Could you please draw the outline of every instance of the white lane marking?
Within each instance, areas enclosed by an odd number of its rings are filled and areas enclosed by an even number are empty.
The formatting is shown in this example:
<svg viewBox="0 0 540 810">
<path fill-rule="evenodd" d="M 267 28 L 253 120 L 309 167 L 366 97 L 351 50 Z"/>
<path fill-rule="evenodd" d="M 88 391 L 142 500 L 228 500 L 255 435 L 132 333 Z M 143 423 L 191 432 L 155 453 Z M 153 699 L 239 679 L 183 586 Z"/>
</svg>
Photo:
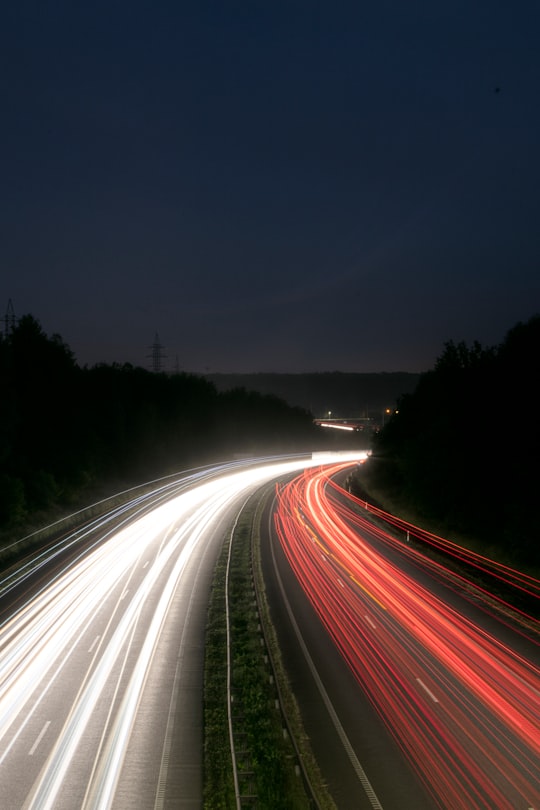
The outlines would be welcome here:
<svg viewBox="0 0 540 810">
<path fill-rule="evenodd" d="M 438 703 L 438 699 L 429 688 L 425 685 L 421 679 L 417 677 L 416 679 L 417 681 L 420 685 L 431 698 L 433 702 Z"/>
<path fill-rule="evenodd" d="M 366 613 L 365 618 L 366 620 L 369 625 L 374 629 L 376 629 L 376 625 L 368 615 Z"/>
<path fill-rule="evenodd" d="M 93 651 L 100 639 L 100 635 L 97 635 L 94 640 L 91 646 L 88 651 L 90 653 L 94 652 Z"/>
<path fill-rule="evenodd" d="M 149 561 L 146 561 L 143 566 L 143 570 L 144 569 L 149 565 Z"/>
<path fill-rule="evenodd" d="M 124 600 L 127 595 L 129 591 L 130 590 L 126 588 L 123 592 L 120 597 L 120 601 Z"/>
<path fill-rule="evenodd" d="M 38 736 L 29 752 L 29 756 L 33 755 L 42 739 L 46 732 L 51 722 L 52 721 L 47 721 Z"/>
<path fill-rule="evenodd" d="M 384 810 L 367 776 L 339 719 L 336 711 L 325 688 L 317 670 L 314 662 L 310 655 L 298 625 L 291 605 L 286 595 L 285 588 L 278 569 L 274 546 L 270 543 L 272 562 L 274 567 L 275 575 L 290 621 L 319 692 L 350 761 L 371 805 L 372 810 Z"/>
</svg>

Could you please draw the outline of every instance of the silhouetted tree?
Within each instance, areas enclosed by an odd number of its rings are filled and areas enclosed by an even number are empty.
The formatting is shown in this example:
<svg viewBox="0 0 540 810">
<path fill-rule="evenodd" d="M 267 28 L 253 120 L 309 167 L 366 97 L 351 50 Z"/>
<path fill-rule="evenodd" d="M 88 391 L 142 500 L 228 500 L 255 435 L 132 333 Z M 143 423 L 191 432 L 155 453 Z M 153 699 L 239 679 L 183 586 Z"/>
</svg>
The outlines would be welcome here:
<svg viewBox="0 0 540 810">
<path fill-rule="evenodd" d="M 127 364 L 99 364 L 91 368 L 79 369 L 69 348 L 58 334 L 48 338 L 36 318 L 26 314 L 8 336 L 0 336 L 0 527 L 12 526 L 39 510 L 64 503 L 78 496 L 90 483 L 122 476 L 131 484 L 190 466 L 222 459 L 235 452 L 289 452 L 311 448 L 317 434 L 310 414 L 298 408 L 291 408 L 280 399 L 242 390 L 219 393 L 211 382 L 195 375 L 155 373 Z"/>
<path fill-rule="evenodd" d="M 535 412 L 537 386 L 540 375 L 540 317 L 536 316 L 527 323 L 513 327 L 499 347 L 486 349 L 475 343 L 469 348 L 463 343 L 447 343 L 433 370 L 422 375 L 414 392 L 402 398 L 396 413 L 381 432 L 375 446 L 372 473 L 378 483 L 421 515 L 443 521 L 451 528 L 500 542 L 527 561 L 539 560 L 535 508 L 539 479 L 538 470 L 539 430 Z"/>
</svg>

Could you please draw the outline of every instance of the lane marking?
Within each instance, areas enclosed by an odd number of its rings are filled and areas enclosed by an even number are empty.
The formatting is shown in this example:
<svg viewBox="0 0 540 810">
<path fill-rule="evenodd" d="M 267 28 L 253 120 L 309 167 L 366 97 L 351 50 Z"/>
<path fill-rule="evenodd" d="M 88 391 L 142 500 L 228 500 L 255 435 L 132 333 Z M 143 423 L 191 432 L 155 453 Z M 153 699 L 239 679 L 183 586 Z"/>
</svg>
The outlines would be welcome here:
<svg viewBox="0 0 540 810">
<path fill-rule="evenodd" d="M 365 587 L 362 583 L 351 574 L 349 574 L 350 579 L 370 597 L 380 608 L 386 611 L 386 607 L 380 602 L 375 595 L 371 593 L 369 589 Z"/>
<path fill-rule="evenodd" d="M 326 690 L 304 640 L 287 595 L 278 567 L 273 544 L 270 539 L 270 552 L 276 580 L 279 589 L 291 624 L 309 669 L 336 731 L 352 766 L 373 810 L 383 810 L 382 806 L 364 769 L 358 759 L 351 743 L 340 721 L 336 711 Z M 269 530 L 271 537 L 272 527 L 270 522 Z"/>
<path fill-rule="evenodd" d="M 97 635 L 88 651 L 91 654 L 99 641 L 101 637 L 100 635 Z"/>
<path fill-rule="evenodd" d="M 173 742 L 173 734 L 175 723 L 179 722 L 177 715 L 177 707 L 180 691 L 179 687 L 185 668 L 186 653 L 185 649 L 189 641 L 188 634 L 188 626 L 194 607 L 194 601 L 199 591 L 198 583 L 203 571 L 204 555 L 200 560 L 194 580 L 182 628 L 180 643 L 167 719 L 155 800 L 154 805 L 154 810 L 163 810 L 165 801 L 165 792 Z"/>
<path fill-rule="evenodd" d="M 365 618 L 366 622 L 374 629 L 378 629 L 376 625 L 368 615 L 366 613 Z"/>
<path fill-rule="evenodd" d="M 439 701 L 438 699 L 430 689 L 425 685 L 421 679 L 417 677 L 416 679 L 417 681 L 420 685 L 435 703 L 438 703 Z"/>
<path fill-rule="evenodd" d="M 45 734 L 51 722 L 52 721 L 47 721 L 41 731 L 34 743 L 32 747 L 28 753 L 29 756 L 33 756 L 33 755 Z"/>
</svg>

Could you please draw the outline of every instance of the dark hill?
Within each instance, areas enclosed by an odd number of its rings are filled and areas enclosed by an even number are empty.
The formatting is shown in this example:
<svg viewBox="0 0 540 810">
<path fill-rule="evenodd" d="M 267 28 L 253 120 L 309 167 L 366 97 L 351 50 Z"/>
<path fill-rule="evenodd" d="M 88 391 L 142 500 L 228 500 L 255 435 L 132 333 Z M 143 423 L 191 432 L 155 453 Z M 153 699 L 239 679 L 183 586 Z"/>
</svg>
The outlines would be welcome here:
<svg viewBox="0 0 540 810">
<path fill-rule="evenodd" d="M 392 372 L 384 373 L 362 373 L 322 372 L 301 374 L 260 373 L 246 374 L 213 374 L 205 375 L 207 379 L 213 383 L 219 391 L 241 388 L 279 397 L 292 406 L 298 406 L 310 411 L 316 419 L 326 416 L 330 410 L 335 417 L 370 417 L 378 419 L 387 408 L 393 409 L 401 396 L 412 392 L 415 388 L 420 375 L 413 373 Z"/>
</svg>

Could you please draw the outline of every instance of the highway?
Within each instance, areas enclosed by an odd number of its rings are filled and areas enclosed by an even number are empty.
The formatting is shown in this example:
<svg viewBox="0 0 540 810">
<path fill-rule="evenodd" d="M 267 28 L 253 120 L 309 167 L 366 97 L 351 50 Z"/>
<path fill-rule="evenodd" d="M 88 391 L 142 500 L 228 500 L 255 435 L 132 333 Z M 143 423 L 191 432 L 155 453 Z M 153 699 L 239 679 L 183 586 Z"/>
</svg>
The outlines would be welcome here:
<svg viewBox="0 0 540 810">
<path fill-rule="evenodd" d="M 4 810 L 54 810 L 200 808 L 202 804 L 202 683 L 205 622 L 213 571 L 227 529 L 249 495 L 267 482 L 323 462 L 307 456 L 243 461 L 195 471 L 156 483 L 155 487 L 68 533 L 41 554 L 35 554 L 0 581 L 0 807 Z"/>
<path fill-rule="evenodd" d="M 339 810 L 410 808 L 460 810 L 524 810 L 540 808 L 540 625 L 536 617 L 513 609 L 503 598 L 491 598 L 479 580 L 465 576 L 443 556 L 426 557 L 407 533 L 390 532 L 364 515 L 363 504 L 335 484 L 348 469 L 347 465 L 308 470 L 277 489 L 272 520 L 273 543 L 262 548 L 271 605 L 284 657 L 313 748 Z M 512 581 L 539 605 L 540 583 L 503 567 L 498 574 L 501 583 Z M 490 562 L 469 554 L 470 563 L 487 570 Z M 468 556 L 455 548 L 455 556 Z"/>
</svg>

